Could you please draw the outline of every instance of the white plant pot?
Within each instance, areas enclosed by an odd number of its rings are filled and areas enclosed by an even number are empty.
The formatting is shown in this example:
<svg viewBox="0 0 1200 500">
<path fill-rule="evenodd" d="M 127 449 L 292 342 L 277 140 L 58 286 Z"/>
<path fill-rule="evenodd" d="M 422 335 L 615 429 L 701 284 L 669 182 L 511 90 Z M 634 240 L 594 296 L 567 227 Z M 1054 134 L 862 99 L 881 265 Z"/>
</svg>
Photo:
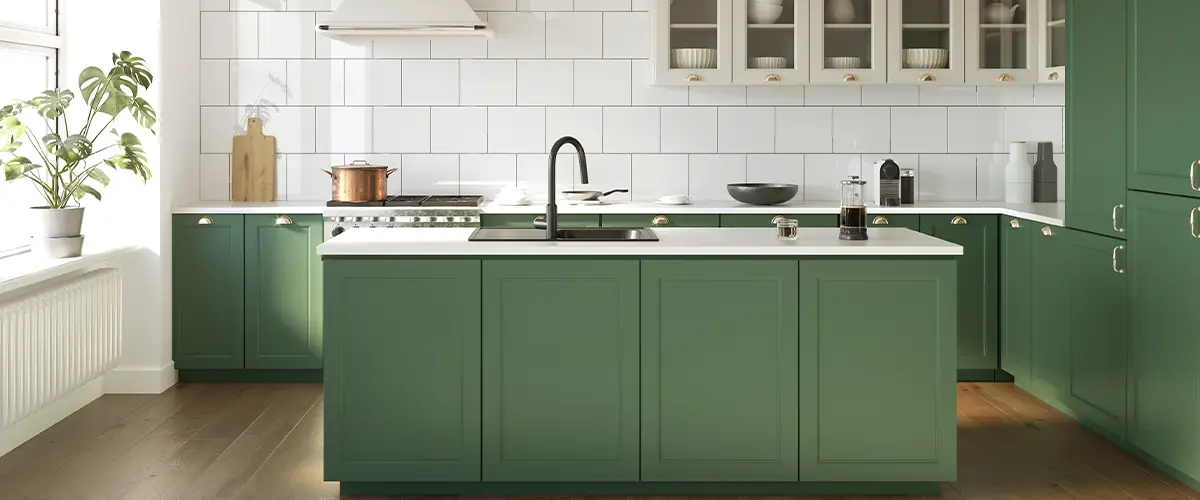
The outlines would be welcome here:
<svg viewBox="0 0 1200 500">
<path fill-rule="evenodd" d="M 35 255 L 46 258 L 57 259 L 78 257 L 82 255 L 82 251 L 84 236 L 74 236 L 76 237 L 54 238 L 32 238 L 31 250 Z"/>
<path fill-rule="evenodd" d="M 77 237 L 81 235 L 81 229 L 85 207 L 72 207 L 61 209 L 54 209 L 43 207 L 35 207 L 30 209 L 33 220 L 31 226 L 33 239 L 44 238 L 60 238 Z"/>
</svg>

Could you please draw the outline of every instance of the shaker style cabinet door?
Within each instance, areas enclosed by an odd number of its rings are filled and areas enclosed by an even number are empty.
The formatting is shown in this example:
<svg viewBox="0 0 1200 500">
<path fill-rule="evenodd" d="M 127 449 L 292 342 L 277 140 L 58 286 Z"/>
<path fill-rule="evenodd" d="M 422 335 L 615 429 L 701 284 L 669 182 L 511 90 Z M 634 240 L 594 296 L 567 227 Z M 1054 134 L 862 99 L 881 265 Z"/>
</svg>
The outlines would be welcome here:
<svg viewBox="0 0 1200 500">
<path fill-rule="evenodd" d="M 923 233 L 964 246 L 964 254 L 958 258 L 958 365 L 961 379 L 992 381 L 999 364 L 998 349 L 998 282 L 999 276 L 997 215 L 921 215 L 921 228 Z"/>
<path fill-rule="evenodd" d="M 733 48 L 733 0 L 653 0 L 652 21 L 653 25 L 652 58 L 656 85 L 730 85 L 733 81 L 734 55 Z"/>
<path fill-rule="evenodd" d="M 323 321 L 321 260 L 315 249 L 323 240 L 323 221 L 321 215 L 247 215 L 245 241 L 246 289 L 245 364 L 247 369 L 322 369 L 322 341 Z"/>
<path fill-rule="evenodd" d="M 811 83 L 876 84 L 887 83 L 888 74 L 887 49 L 887 0 L 810 0 L 810 63 L 813 67 L 810 76 Z"/>
<path fill-rule="evenodd" d="M 1037 82 L 1038 50 L 1036 20 L 1038 16 L 1036 11 L 1042 0 L 966 0 L 965 44 L 966 48 L 966 84 L 1030 85 Z"/>
<path fill-rule="evenodd" d="M 178 370 L 244 369 L 244 217 L 240 215 L 173 215 L 172 297 L 173 357 Z"/>
<path fill-rule="evenodd" d="M 734 83 L 742 85 L 802 85 L 809 82 L 809 0 L 783 0 L 781 7 L 755 0 L 733 0 L 734 54 Z"/>
<path fill-rule="evenodd" d="M 1197 139 L 1197 118 L 1200 114 L 1200 99 L 1196 98 L 1196 82 L 1200 80 L 1200 64 L 1196 64 L 1195 43 L 1181 43 L 1181 37 L 1194 32 L 1200 17 L 1200 2 L 1192 0 L 1130 0 L 1131 40 L 1132 85 L 1130 130 L 1133 150 L 1129 164 L 1129 189 L 1200 198 L 1200 143 Z"/>
<path fill-rule="evenodd" d="M 1038 224 L 1038 233 L 1034 235 L 1033 288 L 1031 299 L 1033 304 L 1031 384 L 1027 384 L 1040 399 L 1061 403 L 1067 401 L 1070 393 L 1070 373 L 1071 355 L 1070 332 L 1070 302 L 1071 256 L 1065 240 L 1067 230 L 1049 225 Z"/>
<path fill-rule="evenodd" d="M 965 76 L 964 9 L 964 0 L 888 0 L 888 84 L 963 84 Z"/>
<path fill-rule="evenodd" d="M 1027 389 L 1031 381 L 1032 331 L 1032 314 L 1033 240 L 1037 226 L 1030 221 L 1003 216 L 1000 231 L 1001 252 L 1000 257 L 1001 276 L 1000 281 L 1000 354 L 1001 368 L 1014 377 L 1016 384 Z"/>
</svg>

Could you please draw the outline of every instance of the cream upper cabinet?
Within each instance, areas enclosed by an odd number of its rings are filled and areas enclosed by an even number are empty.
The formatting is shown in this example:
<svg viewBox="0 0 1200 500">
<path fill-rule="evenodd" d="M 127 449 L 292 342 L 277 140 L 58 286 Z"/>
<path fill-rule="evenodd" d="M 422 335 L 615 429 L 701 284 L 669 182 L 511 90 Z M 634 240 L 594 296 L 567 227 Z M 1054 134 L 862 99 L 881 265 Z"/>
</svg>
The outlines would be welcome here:
<svg viewBox="0 0 1200 500">
<path fill-rule="evenodd" d="M 742 85 L 800 85 L 809 83 L 809 0 L 733 0 L 733 11 L 734 83 Z"/>
<path fill-rule="evenodd" d="M 1039 56 L 1038 81 L 1044 83 L 1064 83 L 1067 76 L 1066 68 L 1067 48 L 1067 0 L 1040 0 L 1036 22 L 1039 32 L 1038 38 Z"/>
<path fill-rule="evenodd" d="M 965 5 L 968 0 L 888 0 L 888 83 L 929 85 L 944 84 L 963 84 L 965 80 L 965 49 L 963 24 L 965 20 Z"/>
<path fill-rule="evenodd" d="M 730 85 L 733 81 L 734 56 L 733 45 L 733 5 L 736 0 L 654 0 L 653 11 L 653 44 L 652 61 L 656 85 Z"/>
<path fill-rule="evenodd" d="M 1035 0 L 966 0 L 966 84 L 1031 84 L 1037 82 L 1038 54 L 1038 32 L 1039 2 Z"/>
<path fill-rule="evenodd" d="M 887 0 L 810 0 L 810 63 L 812 67 L 809 80 L 813 83 L 878 84 L 887 82 Z"/>
</svg>

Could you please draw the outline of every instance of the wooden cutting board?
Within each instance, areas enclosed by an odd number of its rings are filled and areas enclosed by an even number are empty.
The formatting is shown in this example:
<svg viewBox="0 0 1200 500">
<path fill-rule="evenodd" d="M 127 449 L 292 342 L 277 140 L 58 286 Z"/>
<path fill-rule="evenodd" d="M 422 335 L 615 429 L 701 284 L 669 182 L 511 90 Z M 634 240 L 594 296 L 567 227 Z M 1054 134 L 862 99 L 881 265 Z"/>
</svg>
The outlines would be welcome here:
<svg viewBox="0 0 1200 500">
<path fill-rule="evenodd" d="M 247 135 L 234 136 L 232 174 L 232 201 L 265 202 L 274 201 L 276 192 L 276 137 L 263 135 L 261 118 L 249 118 Z"/>
</svg>

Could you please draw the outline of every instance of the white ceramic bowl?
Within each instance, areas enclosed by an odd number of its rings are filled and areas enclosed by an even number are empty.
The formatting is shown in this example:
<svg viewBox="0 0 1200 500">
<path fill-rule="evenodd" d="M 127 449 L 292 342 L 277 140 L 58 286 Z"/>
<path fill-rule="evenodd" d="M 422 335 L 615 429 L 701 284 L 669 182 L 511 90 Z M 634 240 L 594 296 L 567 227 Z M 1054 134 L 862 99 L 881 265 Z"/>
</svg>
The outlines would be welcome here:
<svg viewBox="0 0 1200 500">
<path fill-rule="evenodd" d="M 825 57 L 825 67 L 831 69 L 857 69 L 861 67 L 861 59 L 858 57 Z"/>
<path fill-rule="evenodd" d="M 754 2 L 749 5 L 747 13 L 749 21 L 753 24 L 768 24 L 775 23 L 781 17 L 783 10 L 782 5 L 778 6 Z"/>
<path fill-rule="evenodd" d="M 658 203 L 662 204 L 675 205 L 680 205 L 689 204 L 691 200 L 687 195 L 663 195 L 658 198 Z"/>
<path fill-rule="evenodd" d="M 782 69 L 787 68 L 787 58 L 783 57 L 755 57 L 750 59 L 750 68 L 757 69 Z"/>
<path fill-rule="evenodd" d="M 904 49 L 903 53 L 904 57 L 904 67 L 914 69 L 943 69 L 948 67 L 948 50 L 939 48 L 915 48 L 911 49 Z"/>
<path fill-rule="evenodd" d="M 672 67 L 684 69 L 712 69 L 717 67 L 717 53 L 716 49 L 695 48 L 672 49 Z"/>
</svg>

